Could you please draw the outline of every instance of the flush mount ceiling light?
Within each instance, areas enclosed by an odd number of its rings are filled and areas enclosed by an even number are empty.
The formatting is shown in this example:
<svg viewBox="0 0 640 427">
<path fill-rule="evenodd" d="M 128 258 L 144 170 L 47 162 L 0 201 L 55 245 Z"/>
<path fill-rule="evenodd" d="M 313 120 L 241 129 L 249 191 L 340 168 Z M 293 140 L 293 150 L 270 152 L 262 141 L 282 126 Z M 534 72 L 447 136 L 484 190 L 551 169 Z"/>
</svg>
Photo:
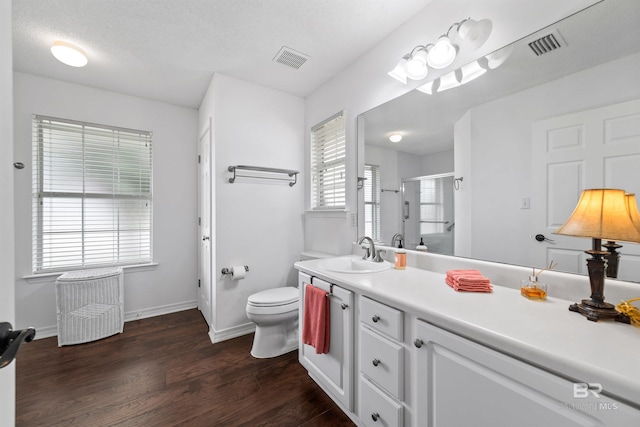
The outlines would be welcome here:
<svg viewBox="0 0 640 427">
<path fill-rule="evenodd" d="M 70 43 L 61 41 L 55 41 L 51 48 L 51 52 L 57 60 L 65 64 L 74 67 L 83 67 L 89 62 L 84 51 L 80 48 Z"/>
<path fill-rule="evenodd" d="M 406 85 L 408 79 L 421 80 L 427 76 L 429 67 L 435 69 L 445 69 L 453 63 L 461 49 L 470 51 L 478 48 L 486 42 L 492 32 L 492 24 L 490 20 L 486 19 L 478 21 L 469 18 L 450 26 L 446 33 L 439 37 L 436 42 L 414 47 L 411 52 L 403 56 L 393 70 L 388 73 L 388 75 Z"/>
<path fill-rule="evenodd" d="M 403 138 L 403 136 L 402 135 L 398 133 L 394 133 L 389 136 L 389 140 L 394 143 L 396 143 L 400 142 Z"/>
</svg>

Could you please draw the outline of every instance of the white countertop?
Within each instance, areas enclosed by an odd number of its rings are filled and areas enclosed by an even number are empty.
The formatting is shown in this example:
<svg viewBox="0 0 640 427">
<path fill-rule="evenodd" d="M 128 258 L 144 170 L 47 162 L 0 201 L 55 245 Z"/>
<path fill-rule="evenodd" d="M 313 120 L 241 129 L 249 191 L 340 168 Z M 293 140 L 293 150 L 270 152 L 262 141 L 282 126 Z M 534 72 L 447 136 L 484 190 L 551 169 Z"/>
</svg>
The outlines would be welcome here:
<svg viewBox="0 0 640 427">
<path fill-rule="evenodd" d="M 576 302 L 550 297 L 545 301 L 531 301 L 521 296 L 519 290 L 493 284 L 493 293 L 456 292 L 444 282 L 445 274 L 409 267 L 404 270 L 391 269 L 386 271 L 364 274 L 335 273 L 321 268 L 319 259 L 295 263 L 297 269 L 383 302 L 446 329 L 577 382 L 600 383 L 604 393 L 640 409 L 640 328 L 610 320 L 596 322 L 588 321 L 583 315 L 567 310 L 570 304 Z M 584 299 L 589 297 L 586 289 Z"/>
</svg>

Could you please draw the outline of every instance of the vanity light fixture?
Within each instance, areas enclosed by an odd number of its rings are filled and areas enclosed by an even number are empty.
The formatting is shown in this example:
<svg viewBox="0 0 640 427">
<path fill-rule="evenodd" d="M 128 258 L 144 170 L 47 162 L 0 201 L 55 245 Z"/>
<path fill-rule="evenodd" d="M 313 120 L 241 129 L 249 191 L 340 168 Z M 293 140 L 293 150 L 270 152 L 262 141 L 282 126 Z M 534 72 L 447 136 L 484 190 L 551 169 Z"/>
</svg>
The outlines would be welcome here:
<svg viewBox="0 0 640 427">
<path fill-rule="evenodd" d="M 411 52 L 403 56 L 393 70 L 388 73 L 391 77 L 406 85 L 408 78 L 415 80 L 422 80 L 428 73 L 428 68 L 439 69 L 445 69 L 454 62 L 460 49 L 474 50 L 483 45 L 491 34 L 492 24 L 490 20 L 486 19 L 478 21 L 469 18 L 460 22 L 452 24 L 444 35 L 439 37 L 436 42 L 414 47 Z"/>
<path fill-rule="evenodd" d="M 65 64 L 74 67 L 84 67 L 88 62 L 85 52 L 80 48 L 70 43 L 62 41 L 55 41 L 51 47 L 51 52 L 56 59 Z"/>
<path fill-rule="evenodd" d="M 403 138 L 403 136 L 402 135 L 398 133 L 394 133 L 389 136 L 389 140 L 394 143 L 396 143 L 400 142 Z"/>
<path fill-rule="evenodd" d="M 569 310 L 580 313 L 592 321 L 611 318 L 624 323 L 630 323 L 630 318 L 626 315 L 617 311 L 613 305 L 604 301 L 605 269 L 605 261 L 603 257 L 607 256 L 608 252 L 602 250 L 601 239 L 640 243 L 640 230 L 634 223 L 632 218 L 637 216 L 637 205 L 631 206 L 625 198 L 625 190 L 617 189 L 589 189 L 583 191 L 575 209 L 569 218 L 554 234 L 592 238 L 592 249 L 584 252 L 592 256 L 587 261 L 587 265 L 591 290 L 591 297 L 569 306 Z"/>
</svg>

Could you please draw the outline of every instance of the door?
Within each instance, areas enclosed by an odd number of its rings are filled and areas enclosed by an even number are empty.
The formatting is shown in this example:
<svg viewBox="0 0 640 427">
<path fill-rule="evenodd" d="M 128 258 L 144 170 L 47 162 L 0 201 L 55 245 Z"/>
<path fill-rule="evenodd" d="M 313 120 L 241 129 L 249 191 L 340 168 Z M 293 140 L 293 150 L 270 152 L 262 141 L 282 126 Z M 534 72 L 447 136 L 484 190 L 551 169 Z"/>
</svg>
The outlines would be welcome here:
<svg viewBox="0 0 640 427">
<path fill-rule="evenodd" d="M 0 2 L 0 67 L 0 160 L 0 199 L 2 204 L 0 211 L 0 322 L 9 322 L 15 326 L 14 289 L 15 285 L 14 220 L 14 174 L 19 172 L 11 164 L 18 159 L 14 159 L 13 146 L 13 100 L 11 32 L 12 23 L 11 2 Z M 15 421 L 15 361 L 4 368 L 0 369 L 0 426 L 13 426 Z M 28 173 L 25 168 L 21 173 Z"/>
<path fill-rule="evenodd" d="M 626 102 L 558 117 L 533 123 L 533 166 L 532 235 L 541 234 L 552 240 L 539 241 L 532 239 L 534 261 L 537 267 L 548 266 L 551 260 L 558 262 L 557 270 L 576 273 L 586 274 L 586 255 L 583 251 L 591 248 L 591 242 L 586 239 L 551 234 L 568 219 L 576 205 L 582 190 L 592 188 L 617 188 L 640 195 L 640 100 Z M 640 245 L 622 242 L 617 242 L 622 245 L 618 276 L 621 280 L 636 280 L 640 274 Z"/>
<path fill-rule="evenodd" d="M 317 354 L 315 349 L 311 346 L 303 344 L 300 336 L 299 359 L 301 364 L 308 370 L 309 374 L 333 399 L 342 403 L 348 410 L 352 411 L 353 369 L 353 317 L 352 313 L 353 301 L 353 293 L 323 280 L 300 273 L 299 277 L 300 301 L 299 318 L 302 324 L 304 317 L 304 296 L 305 286 L 309 283 L 330 293 L 330 339 L 329 352 L 325 354 Z M 299 328 L 301 336 L 302 327 Z"/>
<path fill-rule="evenodd" d="M 209 326 L 212 327 L 212 318 L 213 314 L 212 309 L 212 253 L 211 248 L 212 232 L 211 228 L 212 216 L 211 203 L 212 205 L 211 188 L 211 155 L 212 147 L 211 126 L 211 121 L 210 119 L 208 125 L 200 139 L 199 144 L 199 221 L 200 227 L 199 262 L 198 307 Z"/>
<path fill-rule="evenodd" d="M 572 427 L 633 426 L 640 425 L 640 411 L 604 395 L 599 397 L 588 396 L 584 398 L 576 396 L 573 382 L 446 331 L 424 321 L 416 320 L 417 398 L 418 425 L 426 427 L 451 426 L 517 426 L 521 427 L 554 426 Z"/>
</svg>

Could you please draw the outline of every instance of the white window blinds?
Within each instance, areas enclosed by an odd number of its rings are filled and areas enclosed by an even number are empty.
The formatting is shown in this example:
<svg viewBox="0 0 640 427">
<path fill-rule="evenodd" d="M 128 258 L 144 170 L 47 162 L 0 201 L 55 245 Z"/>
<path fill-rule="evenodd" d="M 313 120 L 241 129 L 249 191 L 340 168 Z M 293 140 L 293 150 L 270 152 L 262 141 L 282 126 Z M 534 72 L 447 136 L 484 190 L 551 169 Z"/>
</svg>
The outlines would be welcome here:
<svg viewBox="0 0 640 427">
<path fill-rule="evenodd" d="M 342 112 L 311 128 L 311 160 L 312 178 L 311 201 L 313 209 L 321 209 L 344 208 L 346 204 L 345 195 L 345 157 L 346 153 L 345 134 L 345 128 L 343 112 Z"/>
<path fill-rule="evenodd" d="M 364 177 L 366 178 L 364 182 L 364 215 L 365 235 L 372 237 L 373 240 L 380 241 L 380 170 L 379 166 L 365 164 L 364 169 Z"/>
<path fill-rule="evenodd" d="M 444 233 L 444 188 L 445 180 L 441 179 L 422 179 L 420 182 L 420 234 L 424 235 L 440 233 Z"/>
<path fill-rule="evenodd" d="M 145 263 L 152 261 L 152 146 L 151 133 L 34 115 L 32 124 L 33 140 L 33 271 L 38 272 L 105 265 Z"/>
</svg>

